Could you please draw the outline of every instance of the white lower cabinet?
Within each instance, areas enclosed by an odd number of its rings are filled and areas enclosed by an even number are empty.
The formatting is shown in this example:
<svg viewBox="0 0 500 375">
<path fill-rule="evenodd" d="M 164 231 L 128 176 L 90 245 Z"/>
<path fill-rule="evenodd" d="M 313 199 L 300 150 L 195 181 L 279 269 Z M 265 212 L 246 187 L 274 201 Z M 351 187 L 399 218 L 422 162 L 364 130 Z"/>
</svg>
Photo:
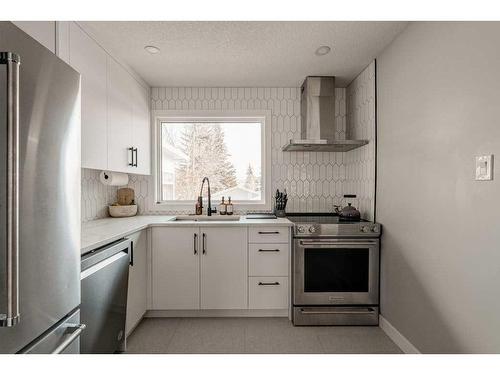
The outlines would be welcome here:
<svg viewBox="0 0 500 375">
<path fill-rule="evenodd" d="M 287 309 L 289 305 L 289 297 L 288 277 L 249 277 L 249 309 Z"/>
<path fill-rule="evenodd" d="M 152 242 L 153 248 L 152 263 L 152 289 L 153 309 L 160 310 L 233 309 L 247 309 L 247 229 L 235 227 L 194 227 L 161 227 L 153 228 Z"/>
<path fill-rule="evenodd" d="M 290 239 L 290 234 L 289 229 L 290 228 L 286 227 L 260 226 L 262 227 L 249 227 L 249 243 L 288 243 Z"/>
<path fill-rule="evenodd" d="M 288 276 L 289 272 L 289 243 L 281 243 L 275 244 L 249 244 L 249 276 Z"/>
<path fill-rule="evenodd" d="M 200 227 L 202 247 L 201 260 L 201 309 L 247 309 L 247 228 L 233 227 Z"/>
<path fill-rule="evenodd" d="M 283 310 L 289 308 L 289 263 L 290 246 L 289 242 L 249 243 L 249 231 L 253 227 L 214 225 L 209 226 L 199 225 L 180 225 L 176 226 L 153 227 L 151 231 L 152 238 L 151 293 L 152 298 L 151 305 L 152 310 L 202 310 L 201 314 L 206 314 L 210 310 Z M 288 228 L 279 228 L 279 240 L 287 239 Z M 174 313 L 170 312 L 168 316 L 183 316 L 184 312 Z M 217 312 L 213 314 L 227 314 L 227 312 Z M 259 233 L 254 231 L 258 239 Z"/>
<path fill-rule="evenodd" d="M 126 327 L 126 335 L 129 335 L 142 318 L 146 312 L 147 308 L 148 261 L 147 256 L 148 241 L 147 236 L 147 230 L 142 230 L 127 237 L 133 241 L 133 254 L 131 258 L 131 264 L 129 267 L 129 274 L 128 291 L 127 304 Z"/>
<path fill-rule="evenodd" d="M 198 239 L 199 233 L 199 227 L 153 227 L 152 232 L 152 308 L 158 310 L 185 310 L 200 309 L 200 283 Z"/>
</svg>

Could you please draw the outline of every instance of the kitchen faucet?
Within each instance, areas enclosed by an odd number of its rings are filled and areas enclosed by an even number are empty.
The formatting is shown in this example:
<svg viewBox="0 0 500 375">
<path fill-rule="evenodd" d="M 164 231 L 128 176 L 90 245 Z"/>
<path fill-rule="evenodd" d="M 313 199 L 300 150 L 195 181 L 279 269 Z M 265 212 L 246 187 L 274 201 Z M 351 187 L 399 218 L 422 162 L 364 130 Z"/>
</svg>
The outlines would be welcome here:
<svg viewBox="0 0 500 375">
<path fill-rule="evenodd" d="M 215 208 L 212 212 L 211 203 L 211 195 L 209 178 L 208 177 L 204 177 L 202 181 L 200 192 L 198 199 L 198 204 L 201 210 L 203 206 L 202 201 L 203 189 L 205 181 L 207 181 L 208 191 L 208 199 L 207 216 L 210 216 L 217 211 L 216 210 Z"/>
</svg>

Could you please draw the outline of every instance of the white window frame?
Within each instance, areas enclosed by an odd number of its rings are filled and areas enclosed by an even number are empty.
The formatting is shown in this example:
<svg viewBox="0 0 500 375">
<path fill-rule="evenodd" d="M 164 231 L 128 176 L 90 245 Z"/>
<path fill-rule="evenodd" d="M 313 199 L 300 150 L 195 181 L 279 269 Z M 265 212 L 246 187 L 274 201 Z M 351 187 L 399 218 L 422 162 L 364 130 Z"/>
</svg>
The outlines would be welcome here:
<svg viewBox="0 0 500 375">
<path fill-rule="evenodd" d="M 160 183 L 161 169 L 161 148 L 159 144 L 161 137 L 161 124 L 164 122 L 228 122 L 239 123 L 257 122 L 262 124 L 261 141 L 261 186 L 264 187 L 264 192 L 261 196 L 261 201 L 253 201 L 247 200 L 234 202 L 236 211 L 263 210 L 269 210 L 272 208 L 271 197 L 271 172 L 272 167 L 271 160 L 271 112 L 267 110 L 239 110 L 235 111 L 231 110 L 182 110 L 154 110 L 152 113 L 152 121 L 154 126 L 153 137 L 153 184 L 150 184 L 152 190 L 149 195 L 153 198 L 151 204 L 151 208 L 155 211 L 160 212 L 185 211 L 194 212 L 196 200 L 161 201 L 159 200 L 161 189 Z M 219 202 L 212 202 L 212 207 L 217 207 Z M 203 181 L 199 181 L 200 187 Z"/>
</svg>

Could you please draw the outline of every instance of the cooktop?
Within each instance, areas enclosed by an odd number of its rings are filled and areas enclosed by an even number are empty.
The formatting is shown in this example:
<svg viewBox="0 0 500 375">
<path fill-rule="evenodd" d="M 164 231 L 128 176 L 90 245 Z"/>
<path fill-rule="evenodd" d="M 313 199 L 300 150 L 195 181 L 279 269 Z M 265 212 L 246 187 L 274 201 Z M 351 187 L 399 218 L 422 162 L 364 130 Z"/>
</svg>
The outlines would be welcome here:
<svg viewBox="0 0 500 375">
<path fill-rule="evenodd" d="M 363 222 L 367 222 L 367 220 L 359 219 L 361 220 L 348 220 L 340 218 L 337 214 L 330 215 L 320 214 L 316 215 L 292 214 L 293 215 L 287 214 L 287 219 L 295 223 L 306 223 L 329 224 L 346 224 Z"/>
</svg>

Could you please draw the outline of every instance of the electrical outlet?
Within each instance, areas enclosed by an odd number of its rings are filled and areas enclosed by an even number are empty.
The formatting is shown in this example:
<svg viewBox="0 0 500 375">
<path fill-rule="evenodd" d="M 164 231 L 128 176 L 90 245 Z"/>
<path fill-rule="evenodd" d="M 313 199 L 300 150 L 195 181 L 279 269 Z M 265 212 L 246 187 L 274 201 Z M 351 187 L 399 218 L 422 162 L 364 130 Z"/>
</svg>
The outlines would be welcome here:
<svg viewBox="0 0 500 375">
<path fill-rule="evenodd" d="M 492 180 L 493 178 L 493 167 L 492 169 L 493 161 L 493 155 L 484 155 L 480 156 L 475 156 L 475 180 L 481 181 Z"/>
</svg>

